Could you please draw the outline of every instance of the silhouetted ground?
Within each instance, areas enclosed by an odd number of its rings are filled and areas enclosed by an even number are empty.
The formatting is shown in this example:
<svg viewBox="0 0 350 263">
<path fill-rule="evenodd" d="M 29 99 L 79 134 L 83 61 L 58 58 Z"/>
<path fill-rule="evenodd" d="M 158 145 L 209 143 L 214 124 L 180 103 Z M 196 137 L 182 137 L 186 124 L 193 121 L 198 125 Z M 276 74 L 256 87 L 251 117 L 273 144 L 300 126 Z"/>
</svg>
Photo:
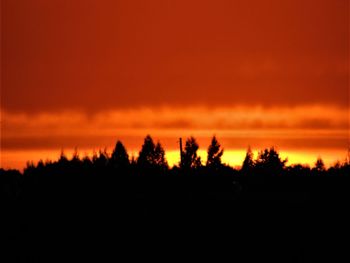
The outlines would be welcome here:
<svg viewBox="0 0 350 263">
<path fill-rule="evenodd" d="M 4 262 L 19 262 L 84 261 L 88 259 L 100 262 L 127 259 L 159 259 L 166 262 L 170 259 L 185 260 L 217 260 L 222 257 L 229 257 L 230 261 L 245 262 L 266 260 L 280 262 L 347 262 L 349 247 L 349 174 L 323 172 L 319 174 L 298 175 L 290 172 L 280 176 L 270 176 L 255 174 L 244 175 L 238 171 L 228 168 L 218 171 L 212 171 L 205 168 L 187 172 L 175 169 L 165 171 L 115 170 L 73 170 L 60 173 L 58 169 L 45 168 L 36 168 L 22 175 L 15 171 L 1 171 L 2 231 L 6 244 L 3 248 L 7 257 Z"/>
</svg>

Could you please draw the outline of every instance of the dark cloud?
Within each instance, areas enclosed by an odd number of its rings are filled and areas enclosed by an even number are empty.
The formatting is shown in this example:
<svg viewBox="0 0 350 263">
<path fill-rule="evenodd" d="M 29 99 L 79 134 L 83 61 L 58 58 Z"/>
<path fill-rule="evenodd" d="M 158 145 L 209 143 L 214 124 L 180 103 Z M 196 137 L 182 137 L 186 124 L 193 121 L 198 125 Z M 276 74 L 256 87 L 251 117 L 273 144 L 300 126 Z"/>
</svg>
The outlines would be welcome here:
<svg viewBox="0 0 350 263">
<path fill-rule="evenodd" d="M 14 150 L 55 150 L 60 151 L 60 149 L 71 150 L 77 148 L 83 151 L 87 149 L 89 150 L 93 149 L 97 150 L 107 148 L 110 152 L 117 139 L 122 140 L 130 151 L 138 151 L 142 144 L 142 136 L 133 137 L 131 136 L 26 136 L 18 138 L 17 137 L 4 139 L 1 146 L 3 151 Z M 330 138 L 326 140 L 322 138 L 305 137 L 301 138 L 278 138 L 280 137 L 269 138 L 249 136 L 239 137 L 226 137 L 220 136 L 220 142 L 227 150 L 246 149 L 249 145 L 255 149 L 262 149 L 266 147 L 276 146 L 279 148 L 291 150 L 295 149 L 302 150 L 333 149 L 342 150 L 346 153 L 346 148 L 348 144 L 348 139 L 344 137 L 340 138 Z M 166 150 L 174 150 L 178 149 L 178 137 L 161 137 L 154 137 L 166 146 Z M 210 137 L 197 137 L 202 150 L 206 150 L 210 142 Z"/>
</svg>

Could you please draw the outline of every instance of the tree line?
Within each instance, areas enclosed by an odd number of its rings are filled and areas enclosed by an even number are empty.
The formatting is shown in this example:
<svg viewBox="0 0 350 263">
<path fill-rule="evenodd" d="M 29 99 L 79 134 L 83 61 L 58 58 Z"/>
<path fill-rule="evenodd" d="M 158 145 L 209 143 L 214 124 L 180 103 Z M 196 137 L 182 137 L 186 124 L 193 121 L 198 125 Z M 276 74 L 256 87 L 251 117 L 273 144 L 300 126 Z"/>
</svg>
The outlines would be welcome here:
<svg viewBox="0 0 350 263">
<path fill-rule="evenodd" d="M 238 170 L 222 162 L 222 158 L 224 150 L 215 135 L 212 138 L 210 144 L 207 149 L 207 159 L 204 165 L 198 153 L 199 145 L 197 141 L 194 137 L 187 138 L 184 149 L 180 153 L 181 156 L 179 164 L 169 168 L 164 149 L 159 141 L 155 143 L 151 136 L 147 135 L 144 139 L 143 144 L 137 158 L 130 157 L 126 148 L 119 139 L 110 155 L 105 149 L 93 154 L 92 158 L 86 156 L 81 159 L 76 149 L 70 160 L 62 151 L 58 161 L 47 160 L 45 162 L 41 160 L 36 164 L 28 162 L 23 174 L 29 174 L 36 171 L 51 170 L 58 170 L 62 172 L 76 172 L 78 173 L 86 171 L 90 172 L 93 170 L 99 174 L 118 171 L 123 174 L 133 172 L 139 174 L 157 174 L 166 173 L 170 171 L 176 171 L 184 173 L 209 173 L 238 172 L 242 175 L 251 175 L 260 174 L 269 176 L 292 174 L 298 175 L 307 174 L 349 174 L 350 160 L 348 157 L 344 162 L 338 162 L 327 169 L 322 159 L 318 158 L 313 168 L 306 165 L 296 164 L 287 167 L 288 159 L 282 159 L 275 147 L 267 148 L 258 152 L 258 156 L 254 159 L 253 152 L 249 146 L 240 170 Z"/>
</svg>

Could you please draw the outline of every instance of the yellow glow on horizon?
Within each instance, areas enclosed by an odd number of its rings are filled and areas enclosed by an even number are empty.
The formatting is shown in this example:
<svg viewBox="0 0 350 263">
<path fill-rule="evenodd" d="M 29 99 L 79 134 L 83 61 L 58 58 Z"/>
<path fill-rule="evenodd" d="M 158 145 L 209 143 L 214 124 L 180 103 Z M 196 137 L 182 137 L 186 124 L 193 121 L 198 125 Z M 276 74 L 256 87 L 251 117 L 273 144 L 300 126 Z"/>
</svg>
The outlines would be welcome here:
<svg viewBox="0 0 350 263">
<path fill-rule="evenodd" d="M 27 161 L 32 161 L 36 164 L 40 160 L 46 161 L 50 160 L 54 161 L 58 159 L 60 154 L 60 150 L 8 150 L 4 151 L 1 151 L 0 160 L 0 167 L 7 169 L 16 169 L 23 170 L 26 166 Z M 335 164 L 337 161 L 344 162 L 346 155 L 346 151 L 336 150 L 328 150 L 299 151 L 293 150 L 283 151 L 279 151 L 280 155 L 282 159 L 288 158 L 288 162 L 287 165 L 296 164 L 298 163 L 308 165 L 312 167 L 318 157 L 322 158 L 327 167 Z M 229 149 L 224 151 L 224 154 L 222 158 L 222 162 L 236 168 L 240 167 L 244 159 L 246 153 L 246 149 L 231 150 Z M 180 155 L 178 150 L 168 150 L 166 153 L 166 158 L 170 166 L 179 165 Z M 79 155 L 81 158 L 85 156 L 92 157 L 94 152 L 98 152 L 91 149 L 79 150 Z M 205 165 L 207 157 L 207 151 L 199 149 L 198 154 L 201 158 L 203 166 Z M 64 150 L 65 155 L 69 158 L 73 156 L 74 149 Z M 129 151 L 129 157 L 137 158 L 139 152 L 135 150 L 133 151 Z M 258 156 L 258 150 L 253 149 L 254 159 Z M 107 153 L 111 153 L 111 149 L 107 149 Z"/>
</svg>

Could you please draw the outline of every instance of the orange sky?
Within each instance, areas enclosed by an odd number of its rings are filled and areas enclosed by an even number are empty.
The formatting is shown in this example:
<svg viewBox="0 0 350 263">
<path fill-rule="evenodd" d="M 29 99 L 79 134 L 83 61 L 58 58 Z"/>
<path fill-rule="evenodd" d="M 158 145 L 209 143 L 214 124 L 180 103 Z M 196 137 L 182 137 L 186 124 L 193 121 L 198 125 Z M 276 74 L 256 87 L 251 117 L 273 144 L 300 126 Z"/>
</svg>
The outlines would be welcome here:
<svg viewBox="0 0 350 263">
<path fill-rule="evenodd" d="M 40 152 L 44 159 L 63 148 L 71 150 L 76 146 L 90 152 L 94 149 L 112 147 L 116 139 L 122 139 L 131 152 L 137 152 L 145 135 L 149 133 L 162 142 L 169 151 L 176 150 L 178 137 L 197 136 L 204 151 L 211 135 L 216 134 L 228 153 L 243 152 L 249 144 L 255 149 L 276 145 L 285 153 L 296 154 L 294 160 L 310 162 L 311 158 L 304 156 L 328 156 L 329 163 L 345 156 L 349 143 L 349 0 L 328 0 L 204 1 L 166 1 L 49 0 L 1 0 L 1 166 L 23 166 L 24 155 L 35 160 Z"/>
</svg>

